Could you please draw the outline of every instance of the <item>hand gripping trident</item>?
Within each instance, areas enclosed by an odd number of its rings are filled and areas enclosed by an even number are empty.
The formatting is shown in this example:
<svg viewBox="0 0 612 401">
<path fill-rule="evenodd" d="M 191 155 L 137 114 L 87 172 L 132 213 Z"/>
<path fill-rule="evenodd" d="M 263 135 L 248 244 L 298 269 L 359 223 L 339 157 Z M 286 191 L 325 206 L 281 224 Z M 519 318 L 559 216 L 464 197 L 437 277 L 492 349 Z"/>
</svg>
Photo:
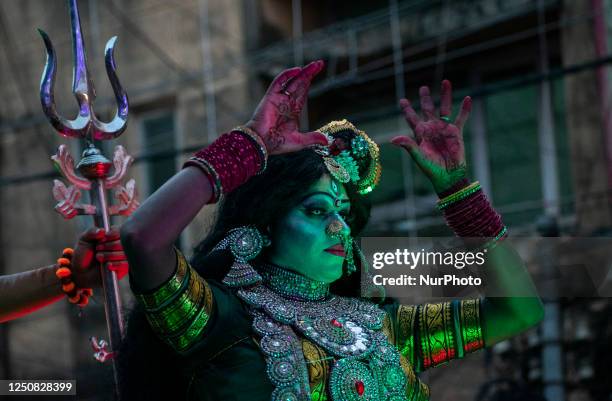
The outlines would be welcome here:
<svg viewBox="0 0 612 401">
<path fill-rule="evenodd" d="M 116 147 L 112 164 L 95 145 L 95 141 L 117 138 L 126 129 L 128 114 L 128 101 L 126 92 L 121 86 L 118 79 L 113 55 L 116 37 L 111 38 L 106 44 L 105 53 L 105 65 L 114 93 L 117 104 L 117 109 L 114 117 L 108 124 L 98 120 L 93 109 L 95 94 L 93 83 L 88 75 L 85 50 L 76 0 L 68 0 L 70 12 L 74 62 L 73 75 L 73 92 L 80 107 L 76 119 L 69 120 L 59 115 L 55 108 L 53 92 L 56 72 L 56 57 L 52 43 L 45 32 L 39 30 L 46 46 L 47 58 L 40 85 L 40 95 L 43 111 L 55 129 L 63 136 L 85 139 L 87 146 L 76 168 L 81 176 L 75 173 L 74 162 L 65 145 L 61 145 L 52 159 L 63 175 L 72 185 L 66 187 L 60 180 L 54 180 L 53 195 L 58 202 L 55 209 L 67 219 L 80 215 L 93 215 L 95 226 L 110 230 L 109 215 L 129 215 L 138 207 L 134 179 L 129 180 L 125 186 L 120 185 L 133 158 L 127 154 L 122 146 Z M 105 300 L 105 309 L 111 350 L 115 350 L 120 343 L 123 331 L 120 298 L 115 274 L 107 269 L 101 268 Z M 81 196 L 81 190 L 89 190 L 92 204 L 77 203 Z M 113 189 L 117 203 L 108 207 L 106 191 Z M 95 349 L 105 351 L 103 341 L 97 344 L 93 344 Z M 101 361 L 108 359 L 112 352 L 97 353 L 106 357 L 97 359 Z M 110 176 L 111 167 L 115 168 Z"/>
</svg>

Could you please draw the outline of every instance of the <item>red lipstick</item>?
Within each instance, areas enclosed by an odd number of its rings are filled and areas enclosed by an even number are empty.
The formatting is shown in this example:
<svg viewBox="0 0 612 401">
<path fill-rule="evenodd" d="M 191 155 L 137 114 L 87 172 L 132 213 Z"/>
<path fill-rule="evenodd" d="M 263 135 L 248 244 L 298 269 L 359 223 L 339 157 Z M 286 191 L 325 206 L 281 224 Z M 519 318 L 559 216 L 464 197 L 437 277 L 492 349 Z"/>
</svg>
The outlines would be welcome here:
<svg viewBox="0 0 612 401">
<path fill-rule="evenodd" d="M 345 257 L 345 252 L 344 248 L 342 244 L 337 244 L 333 246 L 326 249 L 325 248 L 325 252 L 327 252 L 336 255 L 336 256 Z"/>
</svg>

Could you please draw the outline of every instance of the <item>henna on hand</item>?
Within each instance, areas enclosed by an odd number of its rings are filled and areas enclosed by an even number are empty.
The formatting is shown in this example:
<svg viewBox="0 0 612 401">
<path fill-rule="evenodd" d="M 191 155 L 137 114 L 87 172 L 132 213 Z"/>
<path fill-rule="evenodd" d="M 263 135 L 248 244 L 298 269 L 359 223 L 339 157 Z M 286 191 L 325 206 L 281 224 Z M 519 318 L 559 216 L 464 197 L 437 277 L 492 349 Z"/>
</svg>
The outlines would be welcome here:
<svg viewBox="0 0 612 401">
<path fill-rule="evenodd" d="M 263 138 L 269 152 L 271 153 L 277 149 L 285 143 L 285 138 L 282 133 L 289 129 L 296 129 L 296 127 L 289 126 L 299 120 L 301 109 L 296 107 L 295 99 L 293 99 L 293 94 L 289 93 L 288 98 L 288 103 L 282 102 L 274 105 L 276 108 L 277 115 L 273 125 L 269 129 L 267 134 Z"/>
<path fill-rule="evenodd" d="M 298 150 L 306 146 L 314 144 L 328 144 L 325 136 L 319 133 L 302 133 L 298 132 L 299 124 L 299 118 L 305 104 L 312 79 L 322 70 L 324 64 L 321 60 L 310 63 L 303 68 L 296 67 L 284 71 L 275 78 L 257 108 L 252 118 L 246 125 L 260 135 L 266 146 L 269 154 L 285 153 Z"/>
<path fill-rule="evenodd" d="M 451 123 L 448 118 L 452 111 L 452 91 L 451 84 L 447 79 L 442 82 L 440 114 L 438 118 L 428 86 L 420 87 L 419 93 L 423 118 L 419 117 L 407 99 L 401 99 L 400 104 L 407 121 L 414 133 L 414 137 L 400 136 L 393 138 L 391 142 L 406 149 L 420 168 L 431 181 L 437 193 L 441 193 L 457 182 L 465 178 L 466 172 L 465 151 L 462 131 L 471 109 L 471 98 L 467 97 L 463 100 L 460 112 L 455 121 Z"/>
<path fill-rule="evenodd" d="M 264 142 L 268 151 L 268 152 L 272 153 L 279 148 L 285 143 L 285 139 L 282 134 L 282 123 L 278 122 L 275 126 L 271 127 L 269 131 L 267 136 L 265 137 Z"/>
</svg>

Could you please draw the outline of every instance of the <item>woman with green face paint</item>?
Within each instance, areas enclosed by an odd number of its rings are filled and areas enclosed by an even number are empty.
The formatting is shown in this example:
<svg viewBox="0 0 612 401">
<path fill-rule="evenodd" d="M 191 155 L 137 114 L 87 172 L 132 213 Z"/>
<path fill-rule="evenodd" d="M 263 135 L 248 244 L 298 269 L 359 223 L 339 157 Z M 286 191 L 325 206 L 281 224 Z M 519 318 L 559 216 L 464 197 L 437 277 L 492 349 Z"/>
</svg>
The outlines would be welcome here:
<svg viewBox="0 0 612 401">
<path fill-rule="evenodd" d="M 425 400 L 430 390 L 414 374 L 515 334 L 538 322 L 540 312 L 526 318 L 522 308 L 542 309 L 535 293 L 524 301 L 477 299 L 422 305 L 400 305 L 384 298 L 378 287 L 363 289 L 376 298 L 361 299 L 360 272 L 368 273 L 355 239 L 368 221 L 367 193 L 374 189 L 381 175 L 377 146 L 368 136 L 345 120 L 333 122 L 312 133 L 302 134 L 297 131 L 299 117 L 312 78 L 323 68 L 322 61 L 284 71 L 273 82 L 250 122 L 224 135 L 190 159 L 185 168 L 148 199 L 122 228 L 122 241 L 131 266 L 130 283 L 140 303 L 128 321 L 128 330 L 119 361 L 123 399 L 248 400 Z M 433 116 L 429 119 L 416 121 L 420 139 L 396 138 L 394 142 L 407 147 L 442 195 L 441 209 L 458 234 L 495 240 L 494 281 L 507 289 L 532 285 L 514 252 L 503 247 L 504 226 L 482 198 L 482 192 L 463 179 L 461 126 Z M 179 234 L 205 204 L 221 200 L 214 228 L 197 248 L 190 264 L 173 245 Z M 469 224 L 461 217 L 465 207 L 485 211 L 470 217 Z M 464 122 L 468 112 L 465 107 L 460 115 Z"/>
<path fill-rule="evenodd" d="M 326 174 L 319 179 L 306 193 L 303 199 L 297 207 L 291 209 L 285 218 L 281 219 L 272 230 L 274 235 L 269 255 L 269 261 L 274 264 L 289 267 L 294 271 L 313 280 L 329 284 L 341 278 L 346 254 L 343 243 L 337 238 L 349 237 L 350 229 L 346 222 L 350 212 L 350 201 L 343 185 L 334 178 Z M 331 235 L 330 230 L 337 234 Z"/>
</svg>

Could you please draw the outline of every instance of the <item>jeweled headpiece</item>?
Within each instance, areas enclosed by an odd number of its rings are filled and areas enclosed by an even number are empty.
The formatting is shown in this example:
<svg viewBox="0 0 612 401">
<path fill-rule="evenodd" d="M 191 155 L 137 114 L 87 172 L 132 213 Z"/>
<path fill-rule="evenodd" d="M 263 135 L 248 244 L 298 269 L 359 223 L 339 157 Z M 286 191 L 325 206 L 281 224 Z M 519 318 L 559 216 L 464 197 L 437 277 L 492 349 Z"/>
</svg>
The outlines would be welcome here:
<svg viewBox="0 0 612 401">
<path fill-rule="evenodd" d="M 363 195 L 372 191 L 380 180 L 381 168 L 378 145 L 363 131 L 360 130 L 344 118 L 343 120 L 333 121 L 316 130 L 328 136 L 328 147 L 315 145 L 314 150 L 323 157 L 325 165 L 332 176 L 342 183 L 350 182 L 356 186 L 358 192 Z"/>
</svg>

